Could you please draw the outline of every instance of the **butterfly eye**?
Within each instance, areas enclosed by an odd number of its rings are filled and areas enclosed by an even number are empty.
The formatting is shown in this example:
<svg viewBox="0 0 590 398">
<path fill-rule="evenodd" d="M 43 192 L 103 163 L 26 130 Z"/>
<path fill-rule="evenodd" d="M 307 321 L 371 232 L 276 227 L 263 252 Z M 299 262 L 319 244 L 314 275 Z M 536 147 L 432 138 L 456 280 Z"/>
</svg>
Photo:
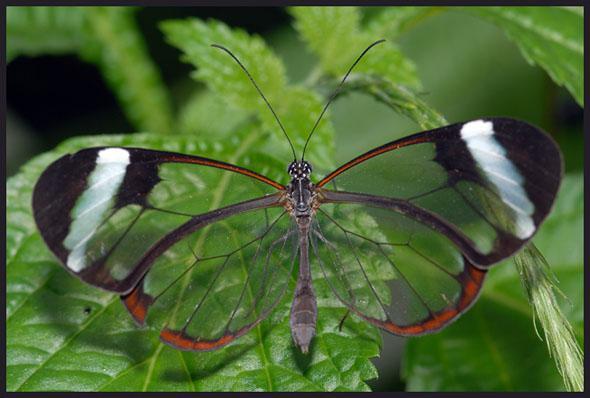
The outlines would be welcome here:
<svg viewBox="0 0 590 398">
<path fill-rule="evenodd" d="M 312 170 L 313 170 L 311 164 L 307 163 L 309 162 L 304 161 L 303 164 L 303 172 L 308 175 L 311 174 Z"/>
</svg>

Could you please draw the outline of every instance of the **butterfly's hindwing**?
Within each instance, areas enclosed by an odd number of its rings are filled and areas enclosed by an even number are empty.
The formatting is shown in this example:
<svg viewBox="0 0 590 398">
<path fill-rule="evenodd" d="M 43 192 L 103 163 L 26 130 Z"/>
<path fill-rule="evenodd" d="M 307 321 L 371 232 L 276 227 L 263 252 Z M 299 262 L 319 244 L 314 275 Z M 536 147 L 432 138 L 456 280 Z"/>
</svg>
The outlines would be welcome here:
<svg viewBox="0 0 590 398">
<path fill-rule="evenodd" d="M 246 333 L 270 314 L 290 286 L 294 284 L 292 273 L 297 257 L 297 236 L 291 220 L 282 208 L 271 208 L 238 214 L 194 232 L 185 241 L 179 242 L 156 261 L 140 285 L 141 293 L 138 298 L 143 297 L 148 310 L 147 323 L 161 327 L 161 339 L 174 347 L 186 350 L 210 350 L 226 344 Z M 124 300 L 133 312 L 140 315 L 145 312 L 143 303 L 132 307 L 135 302 L 133 293 Z"/>
<path fill-rule="evenodd" d="M 477 297 L 486 273 L 474 266 L 462 255 L 460 250 L 442 234 L 407 216 L 392 211 L 351 204 L 329 204 L 319 211 L 312 239 L 315 263 L 335 295 L 356 315 L 390 332 L 400 335 L 417 335 L 437 330 L 455 319 L 469 307 Z"/>
</svg>

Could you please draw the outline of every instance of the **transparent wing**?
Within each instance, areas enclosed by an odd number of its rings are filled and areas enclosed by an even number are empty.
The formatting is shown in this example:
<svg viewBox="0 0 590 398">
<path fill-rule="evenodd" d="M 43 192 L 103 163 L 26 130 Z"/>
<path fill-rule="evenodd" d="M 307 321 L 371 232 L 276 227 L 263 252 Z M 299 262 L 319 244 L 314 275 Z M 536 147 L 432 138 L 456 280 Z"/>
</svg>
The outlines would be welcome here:
<svg viewBox="0 0 590 398">
<path fill-rule="evenodd" d="M 333 292 L 350 311 L 373 324 L 395 334 L 402 335 L 417 335 L 437 330 L 454 320 L 470 306 L 477 297 L 486 272 L 474 266 L 446 236 L 401 213 L 355 204 L 325 204 L 318 210 L 311 237 L 314 259 Z"/>
<path fill-rule="evenodd" d="M 397 211 L 419 220 L 449 237 L 473 263 L 485 267 L 511 255 L 524 245 L 534 234 L 550 210 L 555 198 L 562 174 L 562 162 L 559 150 L 550 137 L 531 125 L 511 119 L 494 118 L 456 124 L 406 137 L 370 151 L 343 165 L 318 183 L 318 187 L 352 195 L 340 195 L 325 191 L 324 201 L 364 203 Z"/>
<path fill-rule="evenodd" d="M 131 148 L 90 148 L 61 158 L 48 167 L 37 182 L 33 195 L 33 208 L 35 220 L 46 243 L 70 272 L 87 282 L 102 288 L 120 293 L 127 293 L 136 285 L 159 255 L 176 242 L 203 226 L 240 212 L 277 205 L 282 186 L 256 173 L 232 165 L 203 158 L 172 153 Z"/>
<path fill-rule="evenodd" d="M 297 245 L 296 232 L 289 217 L 282 208 L 271 208 L 238 214 L 194 232 L 174 245 L 156 260 L 141 282 L 123 299 L 130 312 L 139 323 L 147 322 L 162 329 L 160 337 L 165 342 L 177 348 L 187 350 L 211 350 L 227 344 L 246 333 L 266 317 L 280 301 L 292 281 L 291 272 L 297 258 Z"/>
<path fill-rule="evenodd" d="M 86 282 L 121 294 L 125 305 L 136 321 L 142 324 L 146 321 L 162 329 L 161 340 L 182 349 L 205 350 L 221 346 L 244 334 L 268 315 L 283 295 L 290 282 L 290 269 L 296 259 L 296 241 L 289 218 L 280 203 L 284 186 L 246 169 L 208 159 L 171 153 L 131 148 L 91 148 L 61 158 L 48 167 L 37 182 L 33 197 L 34 215 L 40 231 L 46 242 L 68 270 Z"/>
</svg>

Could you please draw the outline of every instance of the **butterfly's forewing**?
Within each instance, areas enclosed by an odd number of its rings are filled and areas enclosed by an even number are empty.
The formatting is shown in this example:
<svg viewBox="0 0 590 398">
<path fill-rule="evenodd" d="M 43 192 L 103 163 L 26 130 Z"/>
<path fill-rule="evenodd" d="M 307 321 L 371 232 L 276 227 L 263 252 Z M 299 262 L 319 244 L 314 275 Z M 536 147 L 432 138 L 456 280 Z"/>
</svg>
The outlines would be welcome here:
<svg viewBox="0 0 590 398">
<path fill-rule="evenodd" d="M 280 297 L 289 280 L 288 271 L 276 266 L 277 261 L 289 268 L 294 243 L 288 218 L 279 202 L 283 186 L 251 171 L 221 162 L 186 155 L 132 148 L 90 148 L 61 158 L 48 167 L 38 181 L 33 194 L 34 216 L 44 240 L 68 270 L 88 283 L 124 295 L 125 306 L 139 323 L 145 322 L 150 307 L 158 308 L 154 315 L 155 323 L 184 332 L 195 339 L 213 340 L 243 332 L 264 317 Z M 207 299 L 195 310 L 196 301 L 204 297 L 204 289 L 208 289 Z M 169 343 L 187 348 L 181 340 L 170 339 Z M 203 322 L 208 317 L 215 322 Z"/>
<path fill-rule="evenodd" d="M 249 176 L 236 167 L 202 158 L 149 150 L 126 148 L 91 148 L 60 158 L 46 169 L 35 186 L 33 197 L 34 216 L 40 231 L 47 244 L 69 271 L 89 283 L 119 293 L 125 293 L 131 290 L 162 251 L 199 226 L 241 211 L 275 205 L 279 196 L 270 197 L 240 205 L 234 204 L 277 192 L 281 186 L 259 175 Z M 222 212 L 210 213 L 224 207 L 229 207 Z"/>
<path fill-rule="evenodd" d="M 409 217 L 399 213 L 357 204 L 325 204 L 318 212 L 312 235 L 312 246 L 318 267 L 335 295 L 353 312 L 370 322 L 393 333 L 401 335 L 415 335 L 439 329 L 466 310 L 477 297 L 485 276 L 485 271 L 476 268 L 466 259 L 452 242 L 442 234 Z"/>
<path fill-rule="evenodd" d="M 324 178 L 318 185 L 338 191 L 359 194 L 346 196 L 327 193 L 326 201 L 348 201 L 368 204 L 401 212 L 421 221 L 449 237 L 474 264 L 487 266 L 511 255 L 530 239 L 548 213 L 554 200 L 562 174 L 562 161 L 558 148 L 550 137 L 529 124 L 511 119 L 491 118 L 456 124 L 407 137 L 375 149 L 351 161 Z"/>
</svg>

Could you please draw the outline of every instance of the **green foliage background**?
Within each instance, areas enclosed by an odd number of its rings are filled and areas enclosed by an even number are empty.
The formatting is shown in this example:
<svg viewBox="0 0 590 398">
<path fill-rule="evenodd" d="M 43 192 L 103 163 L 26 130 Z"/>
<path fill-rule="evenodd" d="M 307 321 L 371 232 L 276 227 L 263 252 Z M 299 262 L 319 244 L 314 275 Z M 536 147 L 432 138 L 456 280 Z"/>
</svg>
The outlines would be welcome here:
<svg viewBox="0 0 590 398">
<path fill-rule="evenodd" d="M 174 109 L 171 92 L 163 83 L 135 21 L 136 9 L 100 7 L 77 8 L 9 7 L 7 14 L 7 57 L 74 53 L 98 67 L 119 101 L 126 116 L 141 134 L 77 137 L 28 162 L 7 184 L 7 388 L 11 391 L 58 390 L 144 391 L 271 390 L 366 390 L 374 388 L 417 390 L 563 390 L 563 382 L 544 344 L 535 333 L 532 313 L 512 262 L 494 268 L 478 303 L 465 316 L 439 334 L 409 339 L 401 356 L 401 379 L 395 366 L 383 366 L 380 375 L 370 360 L 389 349 L 375 329 L 353 319 L 340 333 L 336 326 L 343 310 L 320 309 L 318 344 L 310 358 L 293 353 L 286 317 L 272 317 L 257 329 L 261 339 L 239 341 L 224 349 L 208 353 L 178 352 L 158 342 L 157 331 L 136 329 L 116 297 L 86 285 L 69 276 L 46 249 L 34 227 L 29 203 L 32 187 L 43 168 L 62 154 L 95 145 L 130 145 L 192 153 L 245 165 L 284 183 L 289 148 L 266 107 L 245 76 L 226 55 L 208 45 L 215 42 L 230 48 L 246 65 L 275 108 L 299 150 L 328 95 L 356 56 L 371 42 L 381 37 L 389 39 L 363 60 L 316 133 L 308 156 L 320 174 L 360 152 L 409 133 L 455 121 L 495 115 L 516 116 L 551 130 L 553 122 L 544 105 L 548 85 L 563 96 L 569 94 L 583 107 L 583 16 L 581 8 L 455 8 L 417 7 L 360 9 L 352 7 L 297 7 L 289 10 L 293 23 L 263 39 L 217 21 L 187 20 L 164 21 L 159 27 L 167 42 L 180 50 L 182 59 L 195 67 L 193 91 Z M 569 298 L 562 306 L 578 340 L 583 345 L 582 222 L 583 217 L 582 126 L 555 135 L 564 150 L 567 173 L 555 209 L 535 239 L 560 282 L 559 287 Z"/>
</svg>

